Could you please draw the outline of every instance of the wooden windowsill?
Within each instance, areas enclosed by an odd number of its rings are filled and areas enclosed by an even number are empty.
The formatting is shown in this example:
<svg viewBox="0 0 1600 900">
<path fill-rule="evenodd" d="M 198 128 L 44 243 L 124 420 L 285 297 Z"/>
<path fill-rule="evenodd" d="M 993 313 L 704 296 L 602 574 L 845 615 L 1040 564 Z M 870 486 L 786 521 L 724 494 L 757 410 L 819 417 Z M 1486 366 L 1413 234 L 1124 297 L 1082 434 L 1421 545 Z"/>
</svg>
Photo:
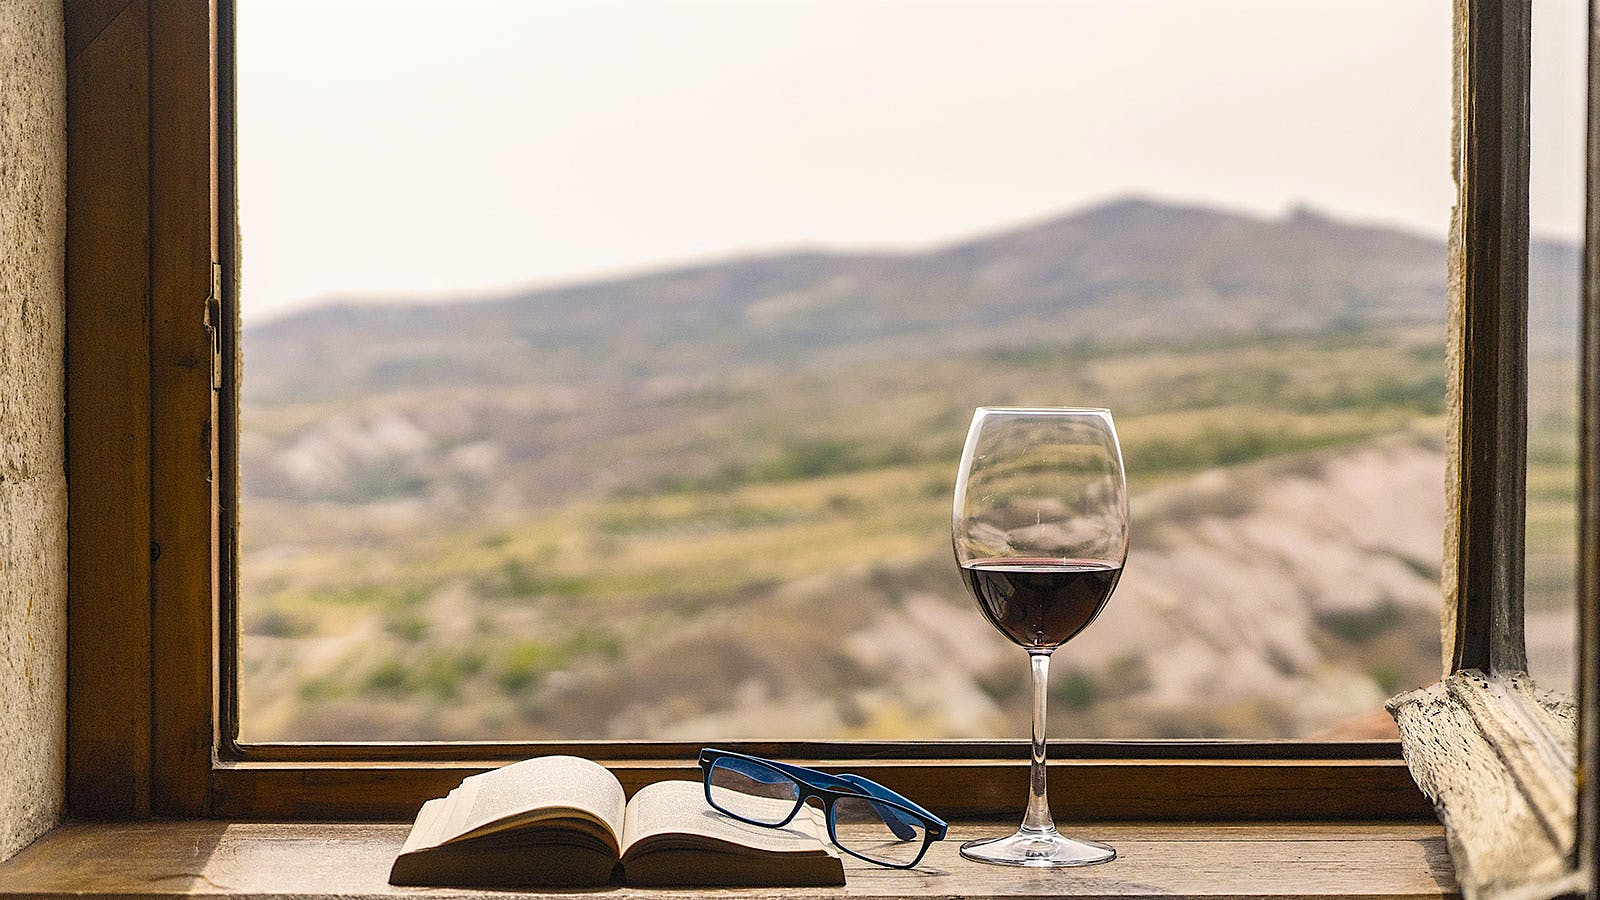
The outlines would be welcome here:
<svg viewBox="0 0 1600 900">
<path fill-rule="evenodd" d="M 776 890 L 678 890 L 607 888 L 544 895 L 594 894 L 614 898 L 715 895 L 737 897 L 1067 896 L 1105 898 L 1162 896 L 1435 898 L 1459 896 L 1440 825 L 1432 823 L 1118 823 L 1062 827 L 1065 832 L 1110 842 L 1121 854 L 1113 863 L 1082 869 L 1043 871 L 994 868 L 960 860 L 956 850 L 963 840 L 997 834 L 1015 823 L 954 823 L 949 839 L 934 846 L 919 871 L 894 871 L 848 860 L 846 888 Z M 69 824 L 56 829 L 0 867 L 0 898 L 213 896 L 255 898 L 496 898 L 542 896 L 523 892 L 397 888 L 387 885 L 387 871 L 409 827 L 402 824 L 252 824 L 194 820 Z"/>
</svg>

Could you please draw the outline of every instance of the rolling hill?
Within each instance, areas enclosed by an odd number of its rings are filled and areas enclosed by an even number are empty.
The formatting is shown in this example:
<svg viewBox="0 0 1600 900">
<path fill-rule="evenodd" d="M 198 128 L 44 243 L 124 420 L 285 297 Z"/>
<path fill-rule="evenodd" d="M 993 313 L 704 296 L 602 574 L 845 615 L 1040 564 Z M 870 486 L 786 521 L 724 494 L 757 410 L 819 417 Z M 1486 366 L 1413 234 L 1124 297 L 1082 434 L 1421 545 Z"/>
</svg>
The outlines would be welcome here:
<svg viewBox="0 0 1600 900">
<path fill-rule="evenodd" d="M 920 253 L 795 252 L 734 259 L 504 296 L 410 304 L 336 303 L 246 328 L 241 420 L 243 721 L 247 738 L 765 737 L 802 733 L 865 738 L 1018 734 L 1028 704 L 1020 659 L 974 613 L 949 560 L 948 498 L 966 422 L 974 405 L 1102 405 L 1115 409 L 1134 494 L 1135 541 L 1127 575 L 1103 620 L 1070 647 L 1054 678 L 1058 727 L 1075 736 L 1361 736 L 1384 728 L 1378 700 L 1437 672 L 1438 535 L 1442 526 L 1445 273 L 1441 241 L 1297 211 L 1277 220 L 1131 198 Z M 1556 610 L 1569 578 L 1571 383 L 1554 374 L 1535 378 L 1529 607 Z M 1553 374 L 1570 369 L 1577 249 L 1541 241 L 1533 247 L 1534 351 Z"/>
<path fill-rule="evenodd" d="M 948 353 L 981 347 L 1065 343 L 1101 345 L 1222 335 L 1302 333 L 1443 320 L 1444 255 L 1442 242 L 1395 230 L 1341 223 L 1302 209 L 1280 220 L 1128 198 L 1055 219 L 922 252 L 865 254 L 810 251 L 732 259 L 623 278 L 464 301 L 397 305 L 344 301 L 250 327 L 244 336 L 249 400 L 268 403 L 418 387 L 566 383 L 669 375 L 694 376 L 746 367 L 827 366 L 840 359 Z M 1541 268 L 1577 270 L 1576 251 L 1549 244 L 1535 254 Z"/>
</svg>

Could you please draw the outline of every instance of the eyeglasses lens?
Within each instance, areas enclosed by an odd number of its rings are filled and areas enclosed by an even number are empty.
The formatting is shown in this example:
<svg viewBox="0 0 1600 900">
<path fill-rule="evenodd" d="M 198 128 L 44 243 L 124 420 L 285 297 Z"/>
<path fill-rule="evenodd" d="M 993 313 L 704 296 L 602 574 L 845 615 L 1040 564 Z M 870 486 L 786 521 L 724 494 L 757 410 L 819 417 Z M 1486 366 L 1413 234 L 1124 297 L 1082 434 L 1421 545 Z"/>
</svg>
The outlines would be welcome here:
<svg viewBox="0 0 1600 900">
<path fill-rule="evenodd" d="M 786 821 L 797 807 L 799 800 L 799 787 L 789 776 L 774 768 L 752 761 L 725 757 L 714 762 L 709 774 L 710 800 L 713 807 L 725 813 L 756 823 L 775 825 Z"/>
<path fill-rule="evenodd" d="M 910 865 L 925 846 L 925 824 L 918 819 L 891 806 L 865 798 L 837 798 L 833 803 L 831 815 L 835 838 L 839 845 L 867 859 L 890 865 Z"/>
</svg>

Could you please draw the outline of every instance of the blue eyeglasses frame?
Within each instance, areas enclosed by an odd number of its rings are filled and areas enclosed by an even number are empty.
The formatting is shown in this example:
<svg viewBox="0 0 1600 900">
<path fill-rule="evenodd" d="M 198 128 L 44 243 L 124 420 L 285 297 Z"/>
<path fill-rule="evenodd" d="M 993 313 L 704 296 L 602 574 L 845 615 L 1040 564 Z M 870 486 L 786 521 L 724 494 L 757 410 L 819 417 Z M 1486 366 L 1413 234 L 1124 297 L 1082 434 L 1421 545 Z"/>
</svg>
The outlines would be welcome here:
<svg viewBox="0 0 1600 900">
<path fill-rule="evenodd" d="M 945 838 L 948 826 L 946 822 L 907 798 L 867 778 L 851 774 L 834 774 L 731 751 L 706 748 L 700 751 L 699 760 L 707 803 L 718 812 L 748 824 L 775 828 L 787 825 L 811 797 L 817 798 L 823 806 L 830 839 L 840 850 L 864 861 L 891 868 L 913 868 L 921 861 L 931 843 Z M 868 798 L 870 805 L 895 835 L 904 841 L 915 837 L 919 826 L 923 835 L 923 844 L 911 862 L 897 863 L 871 858 L 851 849 L 840 842 L 835 830 L 834 805 L 839 798 Z M 719 764 L 760 783 L 776 783 L 780 777 L 794 782 L 798 789 L 795 805 L 781 822 L 774 823 L 755 821 L 722 808 L 712 799 L 711 776 L 714 767 Z"/>
</svg>

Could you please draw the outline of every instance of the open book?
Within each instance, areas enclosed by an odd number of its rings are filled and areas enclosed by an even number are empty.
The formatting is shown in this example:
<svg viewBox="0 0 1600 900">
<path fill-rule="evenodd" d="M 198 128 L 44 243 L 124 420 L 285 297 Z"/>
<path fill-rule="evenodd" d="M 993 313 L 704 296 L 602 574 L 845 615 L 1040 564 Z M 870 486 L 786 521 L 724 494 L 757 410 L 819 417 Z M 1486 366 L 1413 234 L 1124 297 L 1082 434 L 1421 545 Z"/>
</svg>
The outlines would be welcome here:
<svg viewBox="0 0 1600 900">
<path fill-rule="evenodd" d="M 842 863 L 817 812 L 808 804 L 783 829 L 748 825 L 710 809 L 700 782 L 668 781 L 645 786 L 628 802 L 618 778 L 598 764 L 573 756 L 551 756 L 527 760 L 466 779 L 447 796 L 424 804 L 392 869 L 389 882 L 398 885 L 492 886 L 556 885 L 587 886 L 609 883 L 619 866 L 623 881 L 630 885 L 808 886 L 845 884 Z"/>
</svg>

